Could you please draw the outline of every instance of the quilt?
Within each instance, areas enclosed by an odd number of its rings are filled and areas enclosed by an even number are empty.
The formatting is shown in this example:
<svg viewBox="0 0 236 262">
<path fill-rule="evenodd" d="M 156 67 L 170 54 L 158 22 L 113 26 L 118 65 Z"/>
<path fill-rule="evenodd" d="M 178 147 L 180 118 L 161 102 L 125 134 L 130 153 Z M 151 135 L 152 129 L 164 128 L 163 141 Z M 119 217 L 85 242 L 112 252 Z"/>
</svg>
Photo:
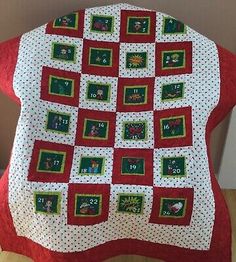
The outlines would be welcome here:
<svg viewBox="0 0 236 262">
<path fill-rule="evenodd" d="M 169 262 L 231 262 L 231 231 L 228 210 L 215 177 L 209 153 L 210 132 L 236 104 L 236 56 L 176 19 L 166 14 L 126 4 L 117 4 L 76 11 L 56 19 L 19 37 L 0 44 L 0 86 L 2 91 L 22 106 L 9 165 L 0 182 L 0 244 L 4 250 L 15 252 L 29 256 L 36 262 L 67 262 L 72 261 L 99 262 L 111 257 L 124 254 L 135 254 L 160 259 Z"/>
</svg>

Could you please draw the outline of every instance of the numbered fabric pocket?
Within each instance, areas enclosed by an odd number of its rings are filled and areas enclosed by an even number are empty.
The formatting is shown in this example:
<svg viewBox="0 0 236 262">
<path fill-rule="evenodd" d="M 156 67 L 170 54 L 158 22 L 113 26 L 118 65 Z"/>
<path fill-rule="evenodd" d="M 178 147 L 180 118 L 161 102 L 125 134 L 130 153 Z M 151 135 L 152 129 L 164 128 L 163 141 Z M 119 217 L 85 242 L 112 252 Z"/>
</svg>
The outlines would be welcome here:
<svg viewBox="0 0 236 262">
<path fill-rule="evenodd" d="M 118 199 L 117 212 L 120 213 L 124 213 L 138 215 L 142 215 L 143 211 L 144 201 L 144 194 L 135 194 L 123 193 L 119 193 L 118 195 Z"/>
<path fill-rule="evenodd" d="M 68 134 L 70 129 L 70 124 L 71 114 L 59 112 L 48 110 L 46 118 L 46 130 L 48 131 L 60 133 L 64 134 Z"/>
<path fill-rule="evenodd" d="M 69 182 L 69 178 L 71 166 L 72 166 L 73 146 L 66 145 L 48 142 L 40 141 L 36 140 L 34 146 L 30 166 L 28 178 L 29 181 L 46 182 L 58 182 L 62 183 L 65 182 Z"/>
<path fill-rule="evenodd" d="M 108 219 L 109 208 L 110 184 L 98 184 L 100 185 L 92 184 L 69 184 L 68 199 L 68 224 L 73 225 L 91 225 L 100 223 Z"/>
<path fill-rule="evenodd" d="M 78 113 L 77 138 L 76 141 L 78 145 L 91 146 L 113 146 L 114 142 L 115 128 L 115 113 L 107 112 L 94 111 L 90 110 L 80 109 Z"/>
<path fill-rule="evenodd" d="M 162 32 L 164 35 L 167 34 L 173 34 L 171 35 L 178 34 L 186 34 L 186 26 L 182 22 L 175 19 L 171 17 L 163 17 L 163 28 Z"/>
<path fill-rule="evenodd" d="M 114 76 L 112 77 L 118 76 L 119 68 L 119 63 L 116 62 L 119 61 L 119 45 L 118 43 L 108 42 L 101 42 L 89 40 L 84 39 L 83 44 L 83 50 L 82 69 L 82 73 L 87 74 L 106 76 Z"/>
<path fill-rule="evenodd" d="M 190 223 L 192 213 L 194 192 L 193 188 L 175 188 L 157 187 L 153 187 L 153 201 L 152 210 L 149 222 L 152 223 L 162 224 L 175 225 L 189 225 Z"/>
<path fill-rule="evenodd" d="M 59 60 L 65 62 L 70 62 L 75 63 L 76 61 L 76 51 L 77 47 L 74 45 L 69 44 L 65 43 L 58 42 L 54 42 L 53 44 L 52 42 L 51 59 L 55 60 Z"/>
<path fill-rule="evenodd" d="M 176 75 L 185 74 L 191 74 L 192 72 L 192 42 L 189 42 L 185 41 L 187 42 L 180 42 L 156 43 L 156 68 L 155 66 L 156 72 L 156 76 Z"/>
<path fill-rule="evenodd" d="M 120 149 L 116 148 L 114 152 L 114 161 L 117 165 L 113 166 L 113 171 L 112 180 L 113 184 L 118 184 L 149 185 L 153 185 L 153 150 L 149 149 Z"/>
<path fill-rule="evenodd" d="M 128 10 L 122 10 L 121 13 L 121 29 L 120 36 L 121 42 L 133 43 L 144 42 L 148 43 L 149 42 L 155 42 L 155 36 L 156 30 L 155 26 L 156 22 L 156 13 L 152 11 L 148 11 Z"/>
<path fill-rule="evenodd" d="M 74 106 L 78 106 L 79 104 L 80 77 L 79 73 L 56 69 L 44 66 L 42 70 L 41 87 L 41 96 L 40 98 L 47 101 L 54 102 L 61 104 L 69 105 Z"/>
<path fill-rule="evenodd" d="M 61 193 L 59 192 L 47 192 L 41 191 L 43 192 L 34 192 L 34 200 L 35 212 L 36 214 L 53 215 L 59 215 L 61 211 Z"/>
<path fill-rule="evenodd" d="M 192 146 L 192 107 L 182 107 L 180 108 L 169 109 L 154 111 L 154 118 L 155 126 L 154 124 L 155 140 L 155 147 L 160 148 L 173 147 Z"/>
<path fill-rule="evenodd" d="M 131 78 L 133 79 L 127 78 L 119 78 L 118 83 L 117 109 L 118 111 L 125 112 L 146 111 L 150 110 L 151 112 L 153 109 L 153 99 L 154 85 L 154 81 L 155 79 L 150 77 L 150 78 L 146 77 L 148 78 Z"/>
<path fill-rule="evenodd" d="M 78 37 L 82 38 L 83 36 L 84 22 L 84 10 L 79 10 L 81 11 L 71 13 L 55 19 L 47 24 L 46 29 L 46 34 L 67 36 L 72 37 Z"/>
</svg>

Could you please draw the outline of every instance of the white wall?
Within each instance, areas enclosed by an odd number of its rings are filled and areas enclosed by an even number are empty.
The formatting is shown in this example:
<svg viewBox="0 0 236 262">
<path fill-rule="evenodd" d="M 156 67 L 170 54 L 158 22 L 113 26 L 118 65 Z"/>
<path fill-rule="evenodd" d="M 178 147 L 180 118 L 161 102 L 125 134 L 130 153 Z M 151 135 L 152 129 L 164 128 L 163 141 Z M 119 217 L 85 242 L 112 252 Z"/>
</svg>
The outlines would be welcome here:
<svg viewBox="0 0 236 262">
<path fill-rule="evenodd" d="M 236 106 L 231 116 L 231 120 L 229 126 L 228 132 L 222 158 L 221 165 L 218 176 L 220 185 L 223 188 L 232 188 L 236 189 Z"/>
</svg>

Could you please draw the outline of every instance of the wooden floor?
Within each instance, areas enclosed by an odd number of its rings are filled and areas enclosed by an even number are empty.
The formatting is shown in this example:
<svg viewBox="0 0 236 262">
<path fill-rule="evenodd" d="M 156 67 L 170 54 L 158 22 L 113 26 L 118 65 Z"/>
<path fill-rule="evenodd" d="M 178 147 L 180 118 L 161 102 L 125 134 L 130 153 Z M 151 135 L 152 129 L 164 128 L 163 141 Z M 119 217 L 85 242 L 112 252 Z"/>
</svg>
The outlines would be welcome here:
<svg viewBox="0 0 236 262">
<path fill-rule="evenodd" d="M 233 256 L 232 257 L 232 261 L 236 261 L 236 207 L 235 209 L 236 203 L 236 190 L 223 190 L 223 193 L 227 202 L 229 208 L 230 216 L 231 214 L 232 230 L 233 231 L 232 238 L 232 252 Z M 133 256 L 119 256 L 109 259 L 103 262 L 161 262 L 161 260 L 152 259 L 144 257 L 131 255 Z M 26 257 L 12 253 L 6 252 L 1 252 L 0 255 L 0 262 L 32 262 L 32 260 Z"/>
</svg>

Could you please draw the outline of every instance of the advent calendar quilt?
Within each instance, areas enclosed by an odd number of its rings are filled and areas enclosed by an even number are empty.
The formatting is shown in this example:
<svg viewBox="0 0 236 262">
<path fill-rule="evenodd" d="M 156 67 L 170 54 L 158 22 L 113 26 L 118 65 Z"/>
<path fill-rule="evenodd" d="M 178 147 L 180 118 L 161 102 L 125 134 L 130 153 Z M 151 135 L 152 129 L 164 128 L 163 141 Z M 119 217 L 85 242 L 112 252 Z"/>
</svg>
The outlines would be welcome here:
<svg viewBox="0 0 236 262">
<path fill-rule="evenodd" d="M 0 84 L 3 91 L 22 105 L 9 167 L 0 181 L 0 244 L 3 249 L 27 255 L 37 262 L 102 261 L 110 257 L 125 254 L 134 254 L 162 259 L 169 262 L 202 261 L 231 262 L 231 232 L 228 211 L 217 182 L 214 176 L 208 148 L 211 131 L 236 104 L 236 57 L 176 19 L 166 14 L 125 4 L 117 4 L 76 11 L 61 17 L 28 33 L 0 45 Z"/>
</svg>

